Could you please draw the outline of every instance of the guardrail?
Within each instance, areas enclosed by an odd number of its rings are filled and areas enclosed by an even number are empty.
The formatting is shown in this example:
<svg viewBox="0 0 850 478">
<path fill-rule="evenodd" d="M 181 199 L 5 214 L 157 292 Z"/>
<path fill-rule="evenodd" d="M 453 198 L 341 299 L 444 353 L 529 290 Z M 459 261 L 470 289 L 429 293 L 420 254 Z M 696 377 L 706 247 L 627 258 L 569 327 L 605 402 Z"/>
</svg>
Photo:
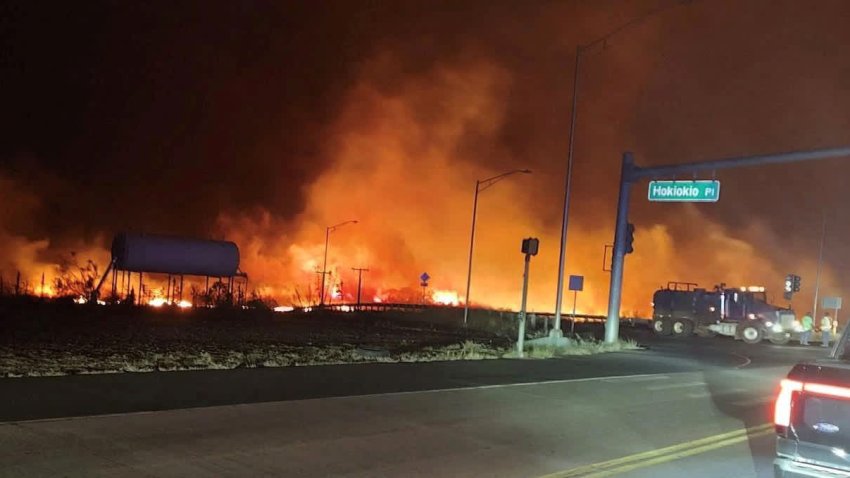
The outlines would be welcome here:
<svg viewBox="0 0 850 478">
<path fill-rule="evenodd" d="M 407 312 L 423 312 L 433 310 L 445 311 L 450 310 L 463 310 L 459 307 L 450 305 L 426 304 L 394 303 L 365 303 L 361 304 L 351 303 L 344 303 L 340 304 L 328 304 L 322 307 L 318 306 L 298 308 L 294 308 L 294 312 L 309 312 L 315 310 L 330 310 L 340 312 L 355 312 L 359 311 L 378 312 L 400 311 Z M 574 317 L 577 322 L 603 322 L 607 320 L 606 315 L 582 314 L 562 314 L 562 320 L 572 321 Z M 554 320 L 555 312 L 528 312 L 527 317 L 532 320 Z M 494 309 L 483 309 L 479 308 L 470 310 L 486 312 L 509 314 L 518 314 L 518 311 Z M 621 317 L 620 321 L 627 321 L 650 320 L 645 318 L 633 317 Z"/>
</svg>

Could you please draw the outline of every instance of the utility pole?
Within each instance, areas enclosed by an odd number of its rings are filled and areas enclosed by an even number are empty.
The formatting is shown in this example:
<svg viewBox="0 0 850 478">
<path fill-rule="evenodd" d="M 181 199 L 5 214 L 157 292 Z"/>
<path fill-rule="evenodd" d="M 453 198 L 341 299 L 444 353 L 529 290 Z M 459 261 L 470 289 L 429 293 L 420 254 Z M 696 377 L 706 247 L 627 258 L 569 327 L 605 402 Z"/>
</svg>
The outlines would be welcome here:
<svg viewBox="0 0 850 478">
<path fill-rule="evenodd" d="M 317 269 L 316 274 L 320 275 L 320 276 L 317 280 L 317 287 L 319 294 L 320 298 L 324 295 L 325 281 L 325 275 L 330 274 L 330 272 L 318 271 Z"/>
<path fill-rule="evenodd" d="M 816 276 L 814 296 L 813 315 L 813 319 L 817 321 L 819 291 L 819 290 L 823 259 L 824 247 L 826 232 L 826 214 L 824 210 L 822 214 L 822 228 L 820 241 L 818 262 Z"/>
<path fill-rule="evenodd" d="M 361 297 L 362 275 L 363 272 L 367 272 L 370 270 L 366 268 L 352 268 L 352 270 L 358 272 L 357 300 L 356 306 L 359 311 L 361 304 Z"/>
</svg>

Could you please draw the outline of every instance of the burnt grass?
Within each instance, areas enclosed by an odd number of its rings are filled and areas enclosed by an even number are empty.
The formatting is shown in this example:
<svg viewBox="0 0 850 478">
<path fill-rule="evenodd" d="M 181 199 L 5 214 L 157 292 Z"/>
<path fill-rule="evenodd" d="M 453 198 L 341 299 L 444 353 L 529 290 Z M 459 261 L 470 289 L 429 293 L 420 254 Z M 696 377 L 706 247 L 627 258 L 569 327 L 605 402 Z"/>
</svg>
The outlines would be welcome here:
<svg viewBox="0 0 850 478">
<path fill-rule="evenodd" d="M 438 359 L 449 350 L 453 358 L 467 358 L 467 350 L 472 344 L 481 351 L 498 351 L 510 348 L 511 339 L 490 333 L 421 320 L 429 312 L 336 312 L 320 310 L 309 313 L 276 313 L 268 310 L 220 309 L 191 309 L 81 305 L 60 301 L 45 301 L 23 297 L 1 297 L 0 302 L 0 376 L 54 375 L 59 374 L 302 365 L 349 362 L 414 360 L 418 353 L 425 359 Z"/>
</svg>

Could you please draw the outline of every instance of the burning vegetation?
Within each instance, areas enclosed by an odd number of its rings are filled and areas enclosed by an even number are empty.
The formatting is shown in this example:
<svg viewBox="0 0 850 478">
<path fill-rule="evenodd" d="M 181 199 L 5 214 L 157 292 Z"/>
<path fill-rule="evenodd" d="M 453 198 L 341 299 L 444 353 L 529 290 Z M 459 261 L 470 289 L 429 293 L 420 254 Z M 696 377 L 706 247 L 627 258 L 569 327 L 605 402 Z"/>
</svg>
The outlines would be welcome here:
<svg viewBox="0 0 850 478">
<path fill-rule="evenodd" d="M 388 88 L 378 80 L 398 66 L 388 57 L 365 66 L 359 82 L 351 88 L 336 119 L 328 129 L 325 155 L 333 160 L 304 190 L 306 201 L 302 211 L 292 219 L 280 218 L 267 209 L 250 214 L 222 212 L 215 231 L 240 245 L 241 267 L 251 275 L 251 288 L 192 280 L 175 285 L 173 277 L 148 276 L 141 289 L 128 277 L 118 279 L 103 298 L 104 302 L 137 301 L 149 305 L 204 306 L 232 303 L 273 303 L 273 307 L 310 307 L 320 303 L 323 259 L 327 252 L 326 304 L 355 303 L 359 294 L 363 302 L 462 305 L 474 179 L 498 173 L 500 164 L 523 166 L 507 149 L 496 145 L 471 149 L 470 142 L 479 144 L 499 135 L 507 123 L 504 97 L 509 94 L 514 79 L 507 71 L 488 61 L 442 65 Z M 775 264 L 792 264 L 807 277 L 813 277 L 815 265 L 782 253 L 782 241 L 757 222 L 736 233 L 708 218 L 698 206 L 675 207 L 678 213 L 667 218 L 665 224 L 637 225 L 635 252 L 627 258 L 623 311 L 632 315 L 647 315 L 652 290 L 674 278 L 704 284 L 772 284 L 786 272 Z M 547 180 L 534 175 L 509 179 L 482 193 L 479 206 L 471 294 L 472 305 L 517 310 L 522 269 L 520 238 L 533 234 L 541 238 L 541 249 L 531 268 L 530 310 L 551 311 L 555 292 L 559 221 L 550 215 L 558 196 L 539 202 L 538 186 Z M 6 234 L 0 292 L 87 299 L 110 255 L 92 244 L 55 261 L 56 248 L 48 241 L 30 241 Z M 567 258 L 567 273 L 585 275 L 585 289 L 578 297 L 578 313 L 602 314 L 607 302 L 607 272 L 603 271 L 603 245 L 611 242 L 613 214 L 598 214 L 588 221 L 578 201 L 579 219 L 571 222 Z M 328 233 L 326 228 L 343 218 L 357 218 L 357 223 Z M 773 246 L 771 255 L 741 237 L 757 237 Z M 420 287 L 419 275 L 426 271 L 432 278 L 427 288 Z M 479 159 L 483 153 L 492 159 L 487 165 Z M 369 268 L 359 278 L 355 268 Z M 824 283 L 833 282 L 827 270 Z"/>
<path fill-rule="evenodd" d="M 18 50 L 48 37 L 41 27 L 66 28 L 66 22 L 26 22 L 41 15 L 22 15 L 7 48 L 21 88 L 5 88 L 9 128 L 0 161 L 0 293 L 86 300 L 110 261 L 107 237 L 118 230 L 133 229 L 232 240 L 241 247 L 241 268 L 251 276 L 249 286 L 152 275 L 143 281 L 106 282 L 102 302 L 137 301 L 151 305 L 265 304 L 280 308 L 316 306 L 324 292 L 330 304 L 364 302 L 463 305 L 474 181 L 521 167 L 535 173 L 507 179 L 480 194 L 470 301 L 477 306 L 515 310 L 519 306 L 522 271 L 521 238 L 540 237 L 540 252 L 531 265 L 529 308 L 549 312 L 554 305 L 575 46 L 645 12 L 644 2 L 627 2 L 614 9 L 589 2 L 546 3 L 520 11 L 508 4 L 458 9 L 454 21 L 406 5 L 363 10 L 341 2 L 339 18 L 305 13 L 304 29 L 253 28 L 258 19 L 228 5 L 204 6 L 208 14 L 172 9 L 164 19 L 103 10 L 110 19 L 88 29 L 67 21 L 68 70 L 56 62 L 56 51 Z M 845 58 L 820 54 L 816 46 L 846 44 L 841 2 L 813 11 L 802 4 L 779 11 L 762 2 L 727 2 L 726 9 L 697 4 L 665 14 L 610 41 L 584 58 L 576 135 L 574 188 L 567 248 L 567 273 L 585 275 L 585 290 L 577 296 L 578 313 L 605 313 L 608 278 L 604 247 L 612 242 L 618 160 L 624 149 L 634 150 L 641 165 L 782 150 L 839 142 L 847 130 L 850 97 L 841 82 L 812 84 L 813 72 L 833 72 Z M 635 250 L 626 260 L 623 314 L 648 315 L 652 290 L 672 280 L 714 284 L 761 285 L 778 295 L 784 275 L 792 271 L 804 277 L 804 291 L 794 299 L 808 306 L 815 275 L 819 226 L 808 223 L 811 212 L 839 202 L 843 173 L 779 168 L 775 176 L 757 173 L 743 180 L 723 175 L 724 197 L 714 206 L 634 204 Z M 75 85 L 79 97 L 46 97 L 49 86 L 18 94 L 46 78 Z M 801 31 L 793 20 L 814 15 L 837 22 L 830 28 Z M 827 293 L 842 285 L 829 260 L 820 281 Z M 250 10 L 268 20 L 287 17 L 273 2 Z M 757 42 L 748 23 L 729 25 L 728 18 L 764 18 Z M 146 18 L 168 32 L 167 41 L 148 41 L 149 25 Z M 327 228 L 350 218 L 359 222 L 327 234 Z M 118 53 L 107 55 L 99 48 L 113 38 Z M 426 289 L 419 285 L 423 271 L 432 276 Z M 321 50 L 291 48 L 298 41 Z M 87 83 L 92 77 L 115 90 Z M 220 35 L 233 25 L 240 35 Z M 818 194 L 787 194 L 813 188 Z"/>
</svg>

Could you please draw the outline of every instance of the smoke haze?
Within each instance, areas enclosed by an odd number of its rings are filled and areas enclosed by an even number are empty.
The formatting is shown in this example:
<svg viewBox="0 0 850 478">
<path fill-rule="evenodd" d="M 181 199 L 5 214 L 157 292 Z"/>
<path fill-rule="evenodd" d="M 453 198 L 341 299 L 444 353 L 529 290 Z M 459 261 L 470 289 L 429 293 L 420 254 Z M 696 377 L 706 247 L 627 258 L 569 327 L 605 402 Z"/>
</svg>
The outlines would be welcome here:
<svg viewBox="0 0 850 478">
<path fill-rule="evenodd" d="M 843 55 L 850 7 L 846 2 L 698 1 L 430 2 L 363 2 L 177 2 L 89 2 L 77 6 L 5 1 L 0 8 L 0 66 L 3 78 L 0 147 L 0 268 L 7 279 L 19 269 L 32 281 L 51 272 L 70 251 L 105 264 L 110 236 L 121 229 L 236 240 L 253 284 L 282 301 L 296 303 L 316 291 L 327 225 L 358 219 L 330 234 L 328 267 L 346 299 L 356 294 L 356 267 L 363 267 L 366 299 L 419 301 L 419 274 L 429 272 L 432 289 L 464 293 L 474 181 L 519 168 L 533 169 L 533 175 L 512 175 L 480 194 L 471 301 L 492 307 L 518 307 L 522 271 L 521 238 L 540 237 L 541 252 L 532 262 L 530 304 L 535 310 L 553 310 L 576 44 L 587 42 L 636 17 L 661 7 L 670 7 L 582 53 L 567 273 L 587 276 L 578 309 L 602 314 L 607 302 L 607 273 L 602 271 L 604 245 L 612 242 L 619 161 L 624 150 L 633 151 L 639 165 L 652 165 L 847 144 L 850 127 L 850 59 Z M 845 159 L 716 173 L 724 186 L 718 204 L 680 205 L 647 203 L 643 183 L 634 188 L 631 219 L 637 226 L 635 253 L 627 257 L 623 310 L 647 313 L 653 290 L 671 280 L 730 285 L 765 285 L 778 302 L 785 273 L 802 275 L 804 292 L 794 299 L 796 308 L 810 308 L 822 214 L 828 222 L 822 295 L 842 295 L 850 254 L 842 239 L 850 233 L 842 200 L 849 167 Z"/>
</svg>

